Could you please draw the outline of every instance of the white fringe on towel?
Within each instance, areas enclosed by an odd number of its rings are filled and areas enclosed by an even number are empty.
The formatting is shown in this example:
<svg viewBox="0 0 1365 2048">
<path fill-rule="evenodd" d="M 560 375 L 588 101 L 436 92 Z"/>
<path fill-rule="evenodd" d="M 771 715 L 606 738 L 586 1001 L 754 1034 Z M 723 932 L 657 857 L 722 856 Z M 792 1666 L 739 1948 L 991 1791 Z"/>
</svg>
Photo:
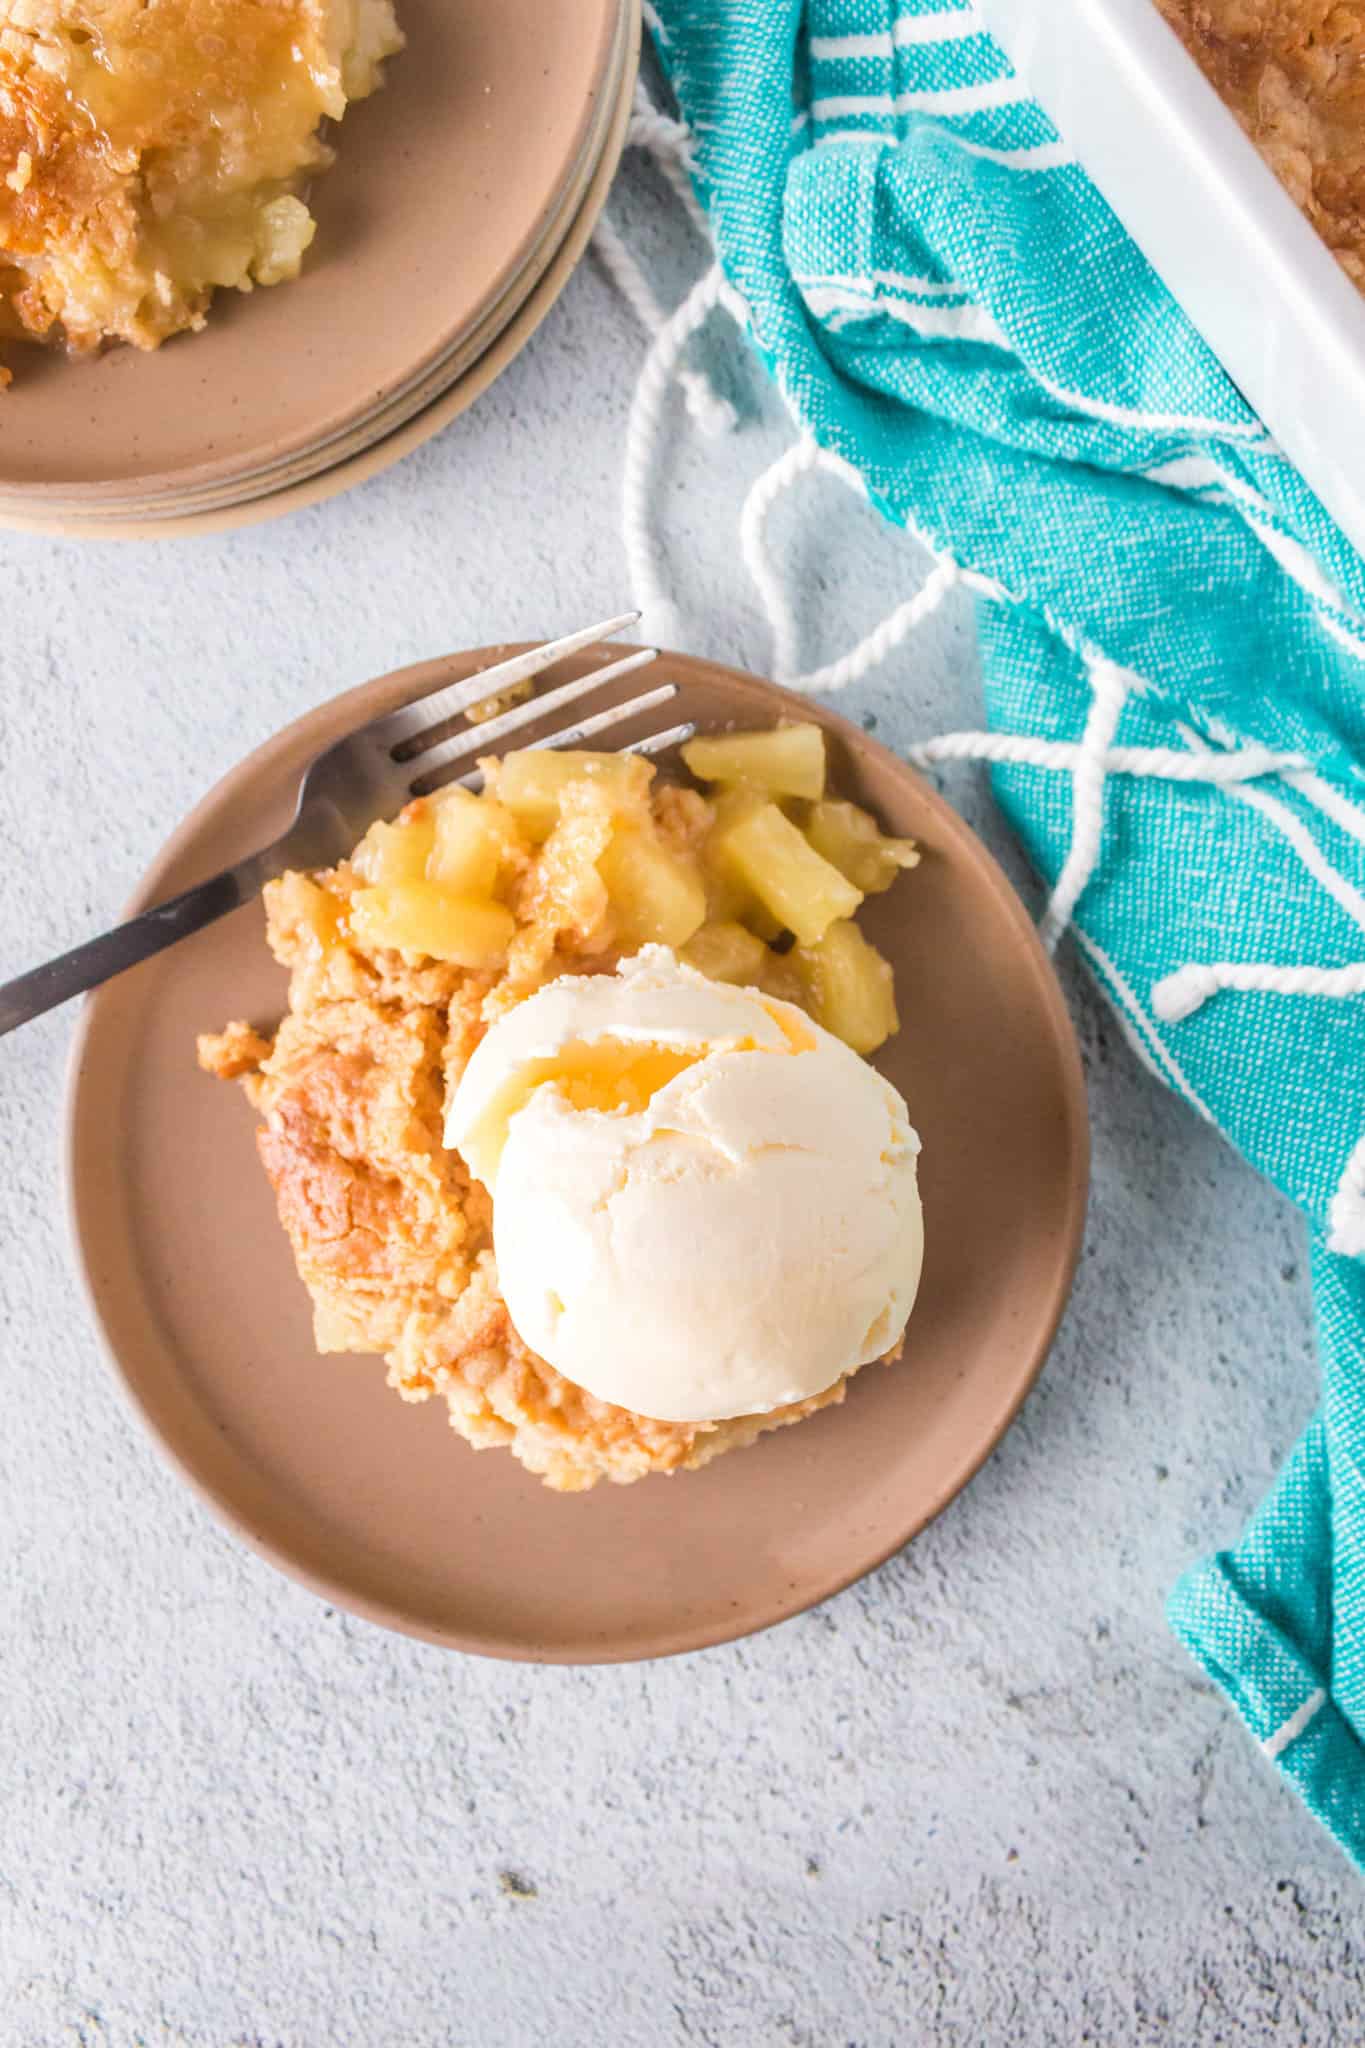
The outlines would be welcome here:
<svg viewBox="0 0 1365 2048">
<path fill-rule="evenodd" d="M 1254 802 L 1253 782 L 1278 777 L 1346 832 L 1365 839 L 1365 816 L 1296 754 L 1277 754 L 1260 747 L 1209 747 L 1191 733 L 1189 750 L 1116 746 L 1114 741 L 1127 697 L 1143 688 L 1142 679 L 1071 638 L 1091 681 L 1092 705 L 1079 743 L 1061 743 L 1020 735 L 967 732 L 940 736 L 907 750 L 910 760 L 925 768 L 958 760 L 1027 767 L 1070 776 L 1073 791 L 1071 844 L 1040 922 L 1040 937 L 1054 951 L 1102 861 L 1108 779 L 1114 775 L 1210 784 Z M 663 575 L 651 521 L 651 475 L 671 386 L 679 385 L 689 412 L 707 434 L 725 433 L 736 425 L 735 410 L 701 371 L 683 361 L 688 344 L 718 309 L 744 330 L 752 324 L 743 300 L 714 261 L 672 314 L 667 314 L 615 226 L 604 217 L 593 238 L 602 263 L 651 338 L 631 405 L 623 463 L 623 535 L 631 583 L 650 638 L 668 646 L 685 637 Z M 833 475 L 866 499 L 867 491 L 856 470 L 801 428 L 797 440 L 752 484 L 739 519 L 740 549 L 772 633 L 774 678 L 795 690 L 829 695 L 859 680 L 904 642 L 958 586 L 1007 601 L 1011 595 L 930 546 L 935 564 L 922 585 L 848 652 L 819 668 L 801 671 L 796 621 L 787 588 L 766 547 L 766 521 L 781 495 L 814 471 Z M 1169 1025 L 1181 1022 L 1222 991 L 1340 999 L 1365 995 L 1365 961 L 1334 968 L 1254 962 L 1192 962 L 1164 977 L 1150 991 L 1154 1017 Z M 691 138 L 685 126 L 656 108 L 639 86 L 627 144 L 647 150 L 711 248 L 709 225 L 690 186 Z M 1364 1138 L 1349 1162 L 1333 1211 L 1333 1247 L 1365 1254 L 1365 1142 Z M 1358 896 L 1285 807 L 1262 799 L 1316 881 L 1340 903 Z M 1126 984 L 1124 996 L 1147 1039 L 1159 1047 L 1159 1034 Z M 657 30 L 657 18 L 646 0 L 645 19 Z"/>
</svg>

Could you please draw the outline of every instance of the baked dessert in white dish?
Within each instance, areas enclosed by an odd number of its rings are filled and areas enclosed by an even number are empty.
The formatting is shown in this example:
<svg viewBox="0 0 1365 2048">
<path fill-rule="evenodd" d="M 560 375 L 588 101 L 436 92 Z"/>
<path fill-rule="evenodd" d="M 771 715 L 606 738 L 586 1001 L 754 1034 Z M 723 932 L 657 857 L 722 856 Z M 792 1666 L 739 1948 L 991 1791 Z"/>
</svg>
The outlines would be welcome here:
<svg viewBox="0 0 1365 2048">
<path fill-rule="evenodd" d="M 1293 198 L 1357 285 L 1365 286 L 1365 8 L 1335 0 L 1156 0 L 1156 4 Z"/>
</svg>

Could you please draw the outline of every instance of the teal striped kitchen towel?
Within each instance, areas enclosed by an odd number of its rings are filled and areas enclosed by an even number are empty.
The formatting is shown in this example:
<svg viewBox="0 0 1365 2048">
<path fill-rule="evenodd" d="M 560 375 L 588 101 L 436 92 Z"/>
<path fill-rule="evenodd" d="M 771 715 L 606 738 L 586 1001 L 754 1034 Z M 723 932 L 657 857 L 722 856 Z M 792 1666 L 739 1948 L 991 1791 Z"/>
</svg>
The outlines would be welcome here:
<svg viewBox="0 0 1365 2048">
<path fill-rule="evenodd" d="M 692 136 L 696 185 L 755 344 L 809 434 L 856 469 L 884 514 L 910 529 L 977 589 L 996 792 L 1100 983 L 1150 1066 L 1302 1207 L 1311 1233 L 1324 1386 L 1322 1407 L 1239 1546 L 1189 1571 L 1170 1603 L 1174 1627 L 1348 1853 L 1365 1863 L 1365 567 L 1234 388 L 966 5 L 930 0 L 654 0 L 656 42 Z"/>
</svg>

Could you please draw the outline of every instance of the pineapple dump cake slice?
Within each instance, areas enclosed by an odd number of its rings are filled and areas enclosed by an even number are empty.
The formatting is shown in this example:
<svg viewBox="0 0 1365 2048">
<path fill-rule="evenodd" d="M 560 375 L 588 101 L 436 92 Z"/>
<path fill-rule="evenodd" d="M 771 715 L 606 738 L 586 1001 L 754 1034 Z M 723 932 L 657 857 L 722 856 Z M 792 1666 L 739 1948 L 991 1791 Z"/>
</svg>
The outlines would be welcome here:
<svg viewBox="0 0 1365 2048">
<path fill-rule="evenodd" d="M 492 1027 L 547 984 L 566 976 L 607 974 L 648 946 L 664 946 L 713 982 L 747 986 L 794 1003 L 859 1053 L 871 1052 L 897 1028 L 890 969 L 852 920 L 865 895 L 885 889 L 918 858 L 912 844 L 884 837 L 868 813 L 825 794 L 824 737 L 814 725 L 693 743 L 687 759 L 708 793 L 664 781 L 641 756 L 526 752 L 487 762 L 482 796 L 455 789 L 412 803 L 395 823 L 377 823 L 350 857 L 328 872 L 288 874 L 266 889 L 269 945 L 290 974 L 288 1014 L 270 1036 L 240 1022 L 199 1041 L 201 1066 L 242 1084 L 262 1119 L 257 1143 L 300 1274 L 313 1300 L 318 1350 L 383 1353 L 390 1383 L 406 1400 L 444 1399 L 453 1428 L 476 1448 L 503 1446 L 554 1488 L 567 1491 L 695 1466 L 843 1398 L 847 1377 L 766 1412 L 696 1421 L 664 1421 L 597 1397 L 538 1357 L 516 1332 L 498 1284 L 490 1195 L 443 1139 L 443 1118 L 472 1056 Z M 883 1348 L 899 1353 L 899 1329 Z"/>
<path fill-rule="evenodd" d="M 116 339 L 150 350 L 179 330 L 202 328 L 214 289 L 271 284 L 296 276 L 315 227 L 303 195 L 308 180 L 333 160 L 318 128 L 378 87 L 383 61 L 403 45 L 390 0 L 0 0 L 0 334 L 58 339 L 79 353 Z"/>
</svg>

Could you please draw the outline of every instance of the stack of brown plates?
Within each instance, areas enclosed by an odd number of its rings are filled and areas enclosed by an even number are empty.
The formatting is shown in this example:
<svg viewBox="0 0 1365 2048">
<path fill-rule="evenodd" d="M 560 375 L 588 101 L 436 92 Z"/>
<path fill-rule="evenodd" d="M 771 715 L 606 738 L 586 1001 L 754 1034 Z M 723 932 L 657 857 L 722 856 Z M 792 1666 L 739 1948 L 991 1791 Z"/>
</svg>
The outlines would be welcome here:
<svg viewBox="0 0 1365 2048">
<path fill-rule="evenodd" d="M 350 111 L 334 138 L 338 160 L 309 196 L 319 229 L 300 280 L 247 295 L 219 293 L 203 334 L 176 338 L 151 355 L 120 347 L 82 362 L 36 348 L 10 351 L 16 380 L 0 402 L 0 525 L 104 538 L 156 536 L 241 525 L 326 497 L 383 468 L 438 431 L 485 389 L 543 319 L 584 248 L 606 197 L 629 119 L 640 35 L 637 0 L 460 0 L 398 0 L 408 48 L 388 63 L 386 86 Z"/>
</svg>

